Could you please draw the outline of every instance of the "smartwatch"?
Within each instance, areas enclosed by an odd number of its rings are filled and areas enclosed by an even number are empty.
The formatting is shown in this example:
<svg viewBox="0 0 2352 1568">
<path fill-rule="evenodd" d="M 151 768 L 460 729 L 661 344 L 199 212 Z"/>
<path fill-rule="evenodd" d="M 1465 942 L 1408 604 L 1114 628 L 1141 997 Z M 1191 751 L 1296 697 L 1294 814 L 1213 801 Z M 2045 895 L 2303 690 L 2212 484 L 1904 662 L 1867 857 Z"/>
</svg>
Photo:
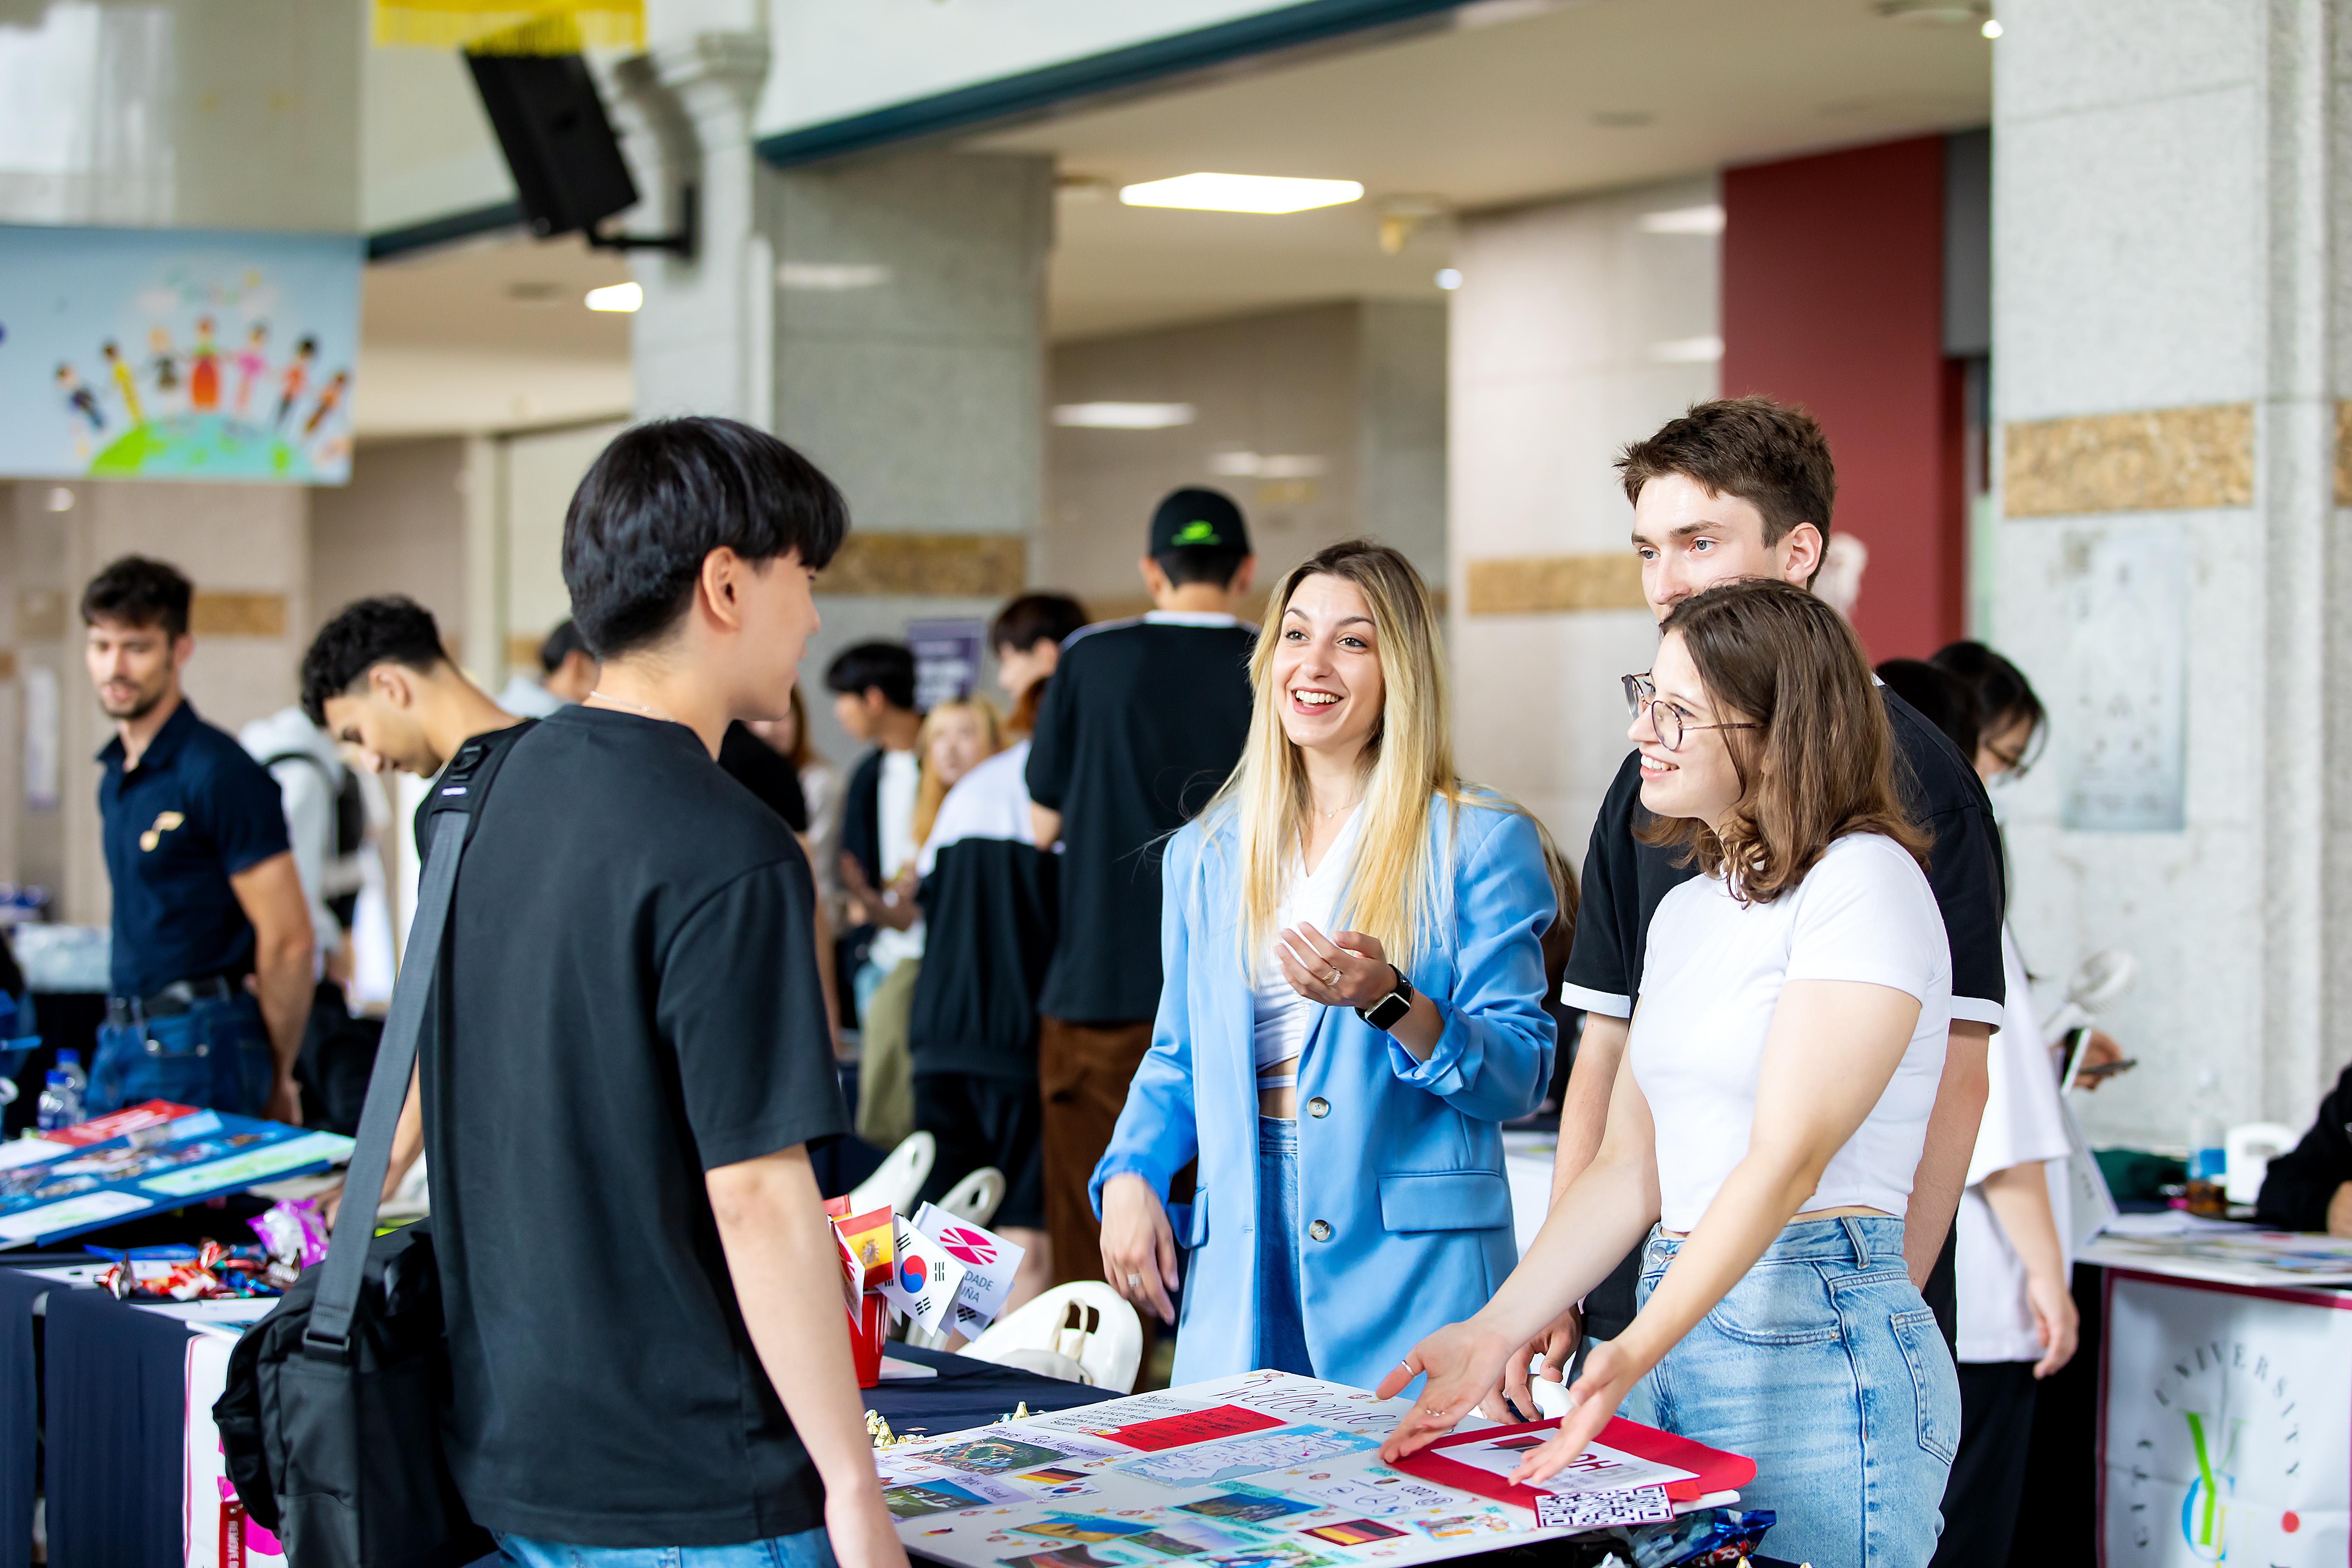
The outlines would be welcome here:
<svg viewBox="0 0 2352 1568">
<path fill-rule="evenodd" d="M 1394 990 L 1369 1007 L 1355 1009 L 1359 1016 L 1372 1026 L 1385 1032 L 1402 1020 L 1410 1010 L 1415 994 L 1400 969 L 1391 964 L 1391 973 L 1395 981 Z"/>
</svg>

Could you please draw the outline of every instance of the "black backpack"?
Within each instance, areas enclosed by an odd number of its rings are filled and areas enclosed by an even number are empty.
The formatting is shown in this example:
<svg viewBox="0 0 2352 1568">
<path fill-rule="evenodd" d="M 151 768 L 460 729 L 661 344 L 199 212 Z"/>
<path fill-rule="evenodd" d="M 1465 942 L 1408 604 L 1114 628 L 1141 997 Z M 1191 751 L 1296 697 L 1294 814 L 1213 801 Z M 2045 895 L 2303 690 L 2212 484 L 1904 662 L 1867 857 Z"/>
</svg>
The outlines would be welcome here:
<svg viewBox="0 0 2352 1568">
<path fill-rule="evenodd" d="M 424 827 L 428 843 L 409 945 L 374 1066 L 329 1258 L 302 1275 L 268 1316 L 244 1333 L 230 1358 L 226 1390 L 214 1407 L 228 1474 L 249 1517 L 280 1536 L 291 1568 L 457 1568 L 495 1552 L 495 1542 L 469 1517 L 443 1449 L 442 1422 L 450 1380 L 444 1319 L 429 1220 L 374 1237 L 378 1203 L 436 971 L 464 848 L 498 768 L 531 721 L 468 740 L 435 784 Z"/>
</svg>

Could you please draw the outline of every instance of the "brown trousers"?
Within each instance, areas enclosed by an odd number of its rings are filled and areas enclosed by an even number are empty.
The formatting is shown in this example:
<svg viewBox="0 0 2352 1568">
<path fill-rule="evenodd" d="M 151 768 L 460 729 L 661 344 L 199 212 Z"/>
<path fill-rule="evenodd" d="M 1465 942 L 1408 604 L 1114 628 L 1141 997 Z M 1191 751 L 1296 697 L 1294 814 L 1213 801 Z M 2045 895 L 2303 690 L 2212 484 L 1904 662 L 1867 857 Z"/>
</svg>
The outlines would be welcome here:
<svg viewBox="0 0 2352 1568">
<path fill-rule="evenodd" d="M 1043 1104 L 1045 1211 L 1057 1283 L 1101 1279 L 1100 1232 L 1087 1193 L 1093 1172 L 1106 1151 L 1133 1077 L 1151 1045 L 1151 1020 L 1100 1025 L 1075 1023 L 1042 1016 L 1038 1052 L 1039 1089 Z M 1153 1324 L 1146 1321 L 1147 1342 Z"/>
</svg>

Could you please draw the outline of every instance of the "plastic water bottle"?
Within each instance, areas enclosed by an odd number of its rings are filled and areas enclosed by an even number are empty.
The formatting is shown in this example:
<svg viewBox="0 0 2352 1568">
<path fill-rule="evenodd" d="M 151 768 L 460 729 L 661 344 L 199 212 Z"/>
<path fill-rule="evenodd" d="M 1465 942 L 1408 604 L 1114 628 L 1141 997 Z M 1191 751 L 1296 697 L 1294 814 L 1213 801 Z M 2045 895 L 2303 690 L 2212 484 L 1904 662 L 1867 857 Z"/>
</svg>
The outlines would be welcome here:
<svg viewBox="0 0 2352 1568">
<path fill-rule="evenodd" d="M 47 1075 L 45 1087 L 38 1100 L 37 1117 L 38 1130 L 43 1132 L 63 1130 L 85 1121 L 82 1099 L 71 1078 L 62 1070 L 53 1068 Z"/>
<path fill-rule="evenodd" d="M 56 1052 L 55 1068 L 68 1077 L 79 1100 L 87 1100 L 88 1076 L 80 1062 L 78 1050 L 70 1047 L 62 1047 Z"/>
</svg>

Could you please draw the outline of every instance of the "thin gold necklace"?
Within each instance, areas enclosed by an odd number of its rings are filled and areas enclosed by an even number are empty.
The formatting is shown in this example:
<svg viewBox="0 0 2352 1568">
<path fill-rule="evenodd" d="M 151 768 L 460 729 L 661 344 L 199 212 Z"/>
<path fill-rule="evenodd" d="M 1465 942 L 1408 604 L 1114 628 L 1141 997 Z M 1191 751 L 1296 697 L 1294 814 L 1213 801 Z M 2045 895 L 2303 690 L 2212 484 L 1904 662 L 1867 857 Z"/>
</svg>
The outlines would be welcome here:
<svg viewBox="0 0 2352 1568">
<path fill-rule="evenodd" d="M 593 689 L 589 697 L 622 708 L 628 709 L 662 721 L 679 722 L 671 714 L 657 709 L 614 697 Z"/>
</svg>

